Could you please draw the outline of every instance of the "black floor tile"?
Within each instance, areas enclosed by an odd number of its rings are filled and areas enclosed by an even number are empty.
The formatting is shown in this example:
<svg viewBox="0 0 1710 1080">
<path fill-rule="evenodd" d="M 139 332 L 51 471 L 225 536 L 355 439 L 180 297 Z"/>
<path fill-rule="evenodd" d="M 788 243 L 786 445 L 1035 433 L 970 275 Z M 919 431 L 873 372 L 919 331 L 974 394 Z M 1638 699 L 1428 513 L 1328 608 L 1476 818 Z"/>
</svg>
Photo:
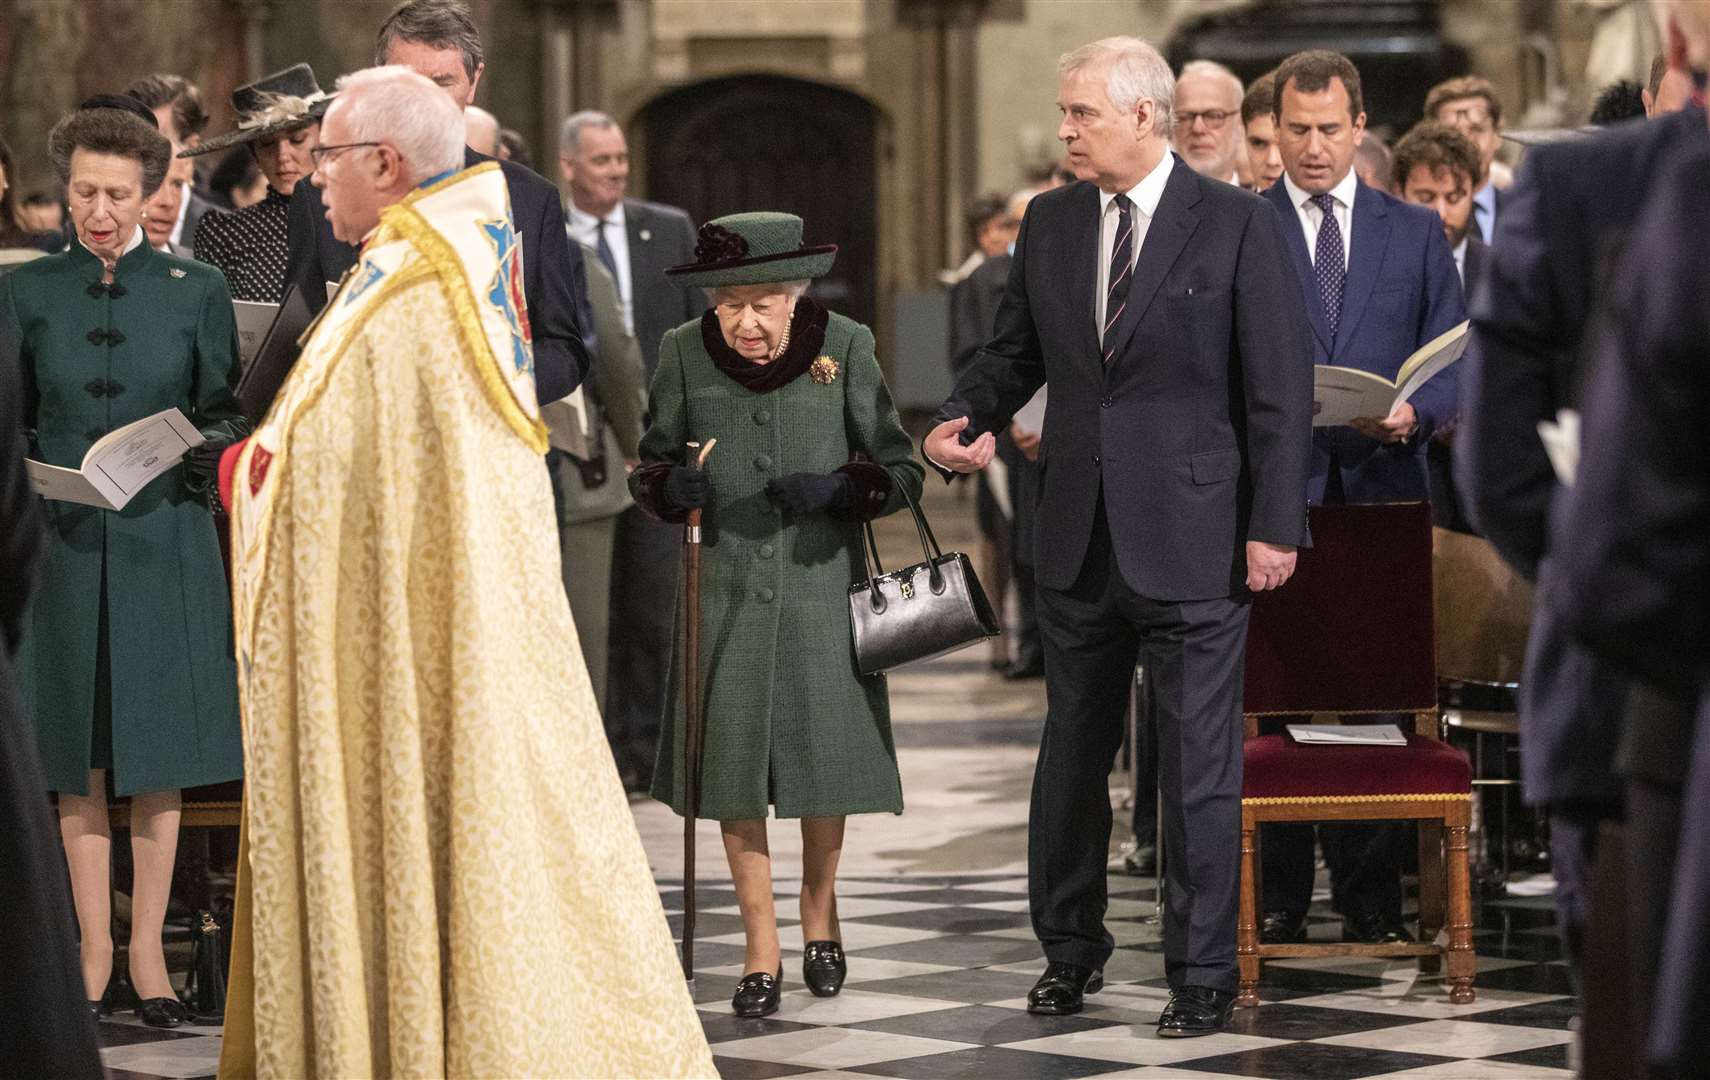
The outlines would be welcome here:
<svg viewBox="0 0 1710 1080">
<path fill-rule="evenodd" d="M 975 968 L 970 969 L 918 975 L 852 984 L 853 989 L 975 1004 L 1023 998 L 1036 980 L 1036 975 Z"/>
<path fill-rule="evenodd" d="M 761 1080 L 800 1075 L 818 1070 L 810 1067 L 753 1060 L 722 1057 L 715 1055 L 713 1061 L 722 1080 Z"/>
<path fill-rule="evenodd" d="M 699 1016 L 708 1042 L 714 1044 L 736 1040 L 772 1035 L 811 1028 L 815 1025 L 783 1020 L 776 1017 L 752 1018 L 743 1018 L 727 1012 L 721 1013 L 701 1011 Z"/>
<path fill-rule="evenodd" d="M 1038 942 L 976 935 L 951 935 L 850 952 L 851 959 L 867 957 L 969 967 L 991 966 L 1040 960 L 1043 971 L 1043 963 Z"/>
<path fill-rule="evenodd" d="M 1308 1042 L 1296 1043 L 1173 1063 L 1175 1068 L 1276 1080 L 1355 1080 L 1455 1060 L 1444 1057 Z"/>
<path fill-rule="evenodd" d="M 848 1071 L 915 1080 L 988 1080 L 1001 1077 L 1005 1080 L 1066 1080 L 1131 1069 L 1131 1064 L 1007 1049 L 1003 1047 L 981 1047 L 971 1049 L 862 1066 Z"/>
<path fill-rule="evenodd" d="M 1567 1031 L 1578 1012 L 1578 1008 L 1574 999 L 1565 997 L 1553 1000 L 1487 1012 L 1482 1012 L 1471 1018 L 1481 1023 L 1491 1023 Z"/>
<path fill-rule="evenodd" d="M 978 934 L 1029 926 L 1030 918 L 1027 912 L 1007 912 L 960 906 L 933 906 L 912 910 L 880 915 L 863 916 L 849 920 L 910 929 L 929 929 L 951 934 Z"/>
<path fill-rule="evenodd" d="M 699 972 L 695 980 L 693 998 L 697 1005 L 718 1002 L 728 1003 L 734 993 L 739 980 L 736 976 L 713 975 Z M 785 990 L 789 988 L 786 982 Z"/>
<path fill-rule="evenodd" d="M 742 963 L 747 955 L 743 946 L 697 940 L 694 950 L 694 960 L 697 971 Z M 676 941 L 680 955 L 681 939 L 677 937 Z M 784 946 L 786 950 L 791 946 L 786 938 Z M 697 939 L 701 936 L 697 930 Z"/>
<path fill-rule="evenodd" d="M 1559 1069 L 1564 1070 L 1569 1069 L 1569 1044 L 1563 1043 L 1550 1046 L 1509 1053 L 1492 1057 L 1490 1060 L 1534 1067 Z"/>
<path fill-rule="evenodd" d="M 913 890 L 902 892 L 875 894 L 872 899 L 913 903 L 924 903 L 966 906 L 976 904 L 1024 900 L 1026 895 L 1013 892 L 1002 892 L 972 888 L 955 888 L 944 886 L 929 888 L 924 886 L 920 891 Z"/>
<path fill-rule="evenodd" d="M 1353 1033 L 1401 1026 L 1422 1022 L 1422 1018 L 1400 1017 L 1358 1010 L 1320 1008 L 1305 1004 L 1278 1003 L 1256 1008 L 1236 1009 L 1232 1014 L 1230 1030 L 1239 1034 L 1289 1040 L 1312 1040 Z"/>
<path fill-rule="evenodd" d="M 976 1043 L 989 1046 L 1059 1035 L 1079 1033 L 1105 1027 L 1118 1026 L 1117 1022 L 1080 1015 L 1058 1016 L 1036 1016 L 1018 1009 L 975 1005 L 961 1008 L 951 1008 L 848 1025 L 853 1028 L 926 1038 Z"/>
<path fill-rule="evenodd" d="M 1541 963 L 1522 967 L 1505 968 L 1492 971 L 1479 971 L 1475 980 L 1475 989 L 1493 989 L 1533 993 L 1556 994 L 1566 996 L 1574 993 L 1571 977 L 1566 966 L 1555 963 Z"/>
<path fill-rule="evenodd" d="M 743 932 L 743 924 L 740 916 L 713 914 L 701 909 L 697 912 L 696 925 L 696 940 L 711 937 Z M 674 939 L 680 939 L 683 931 L 683 914 L 679 912 L 666 915 L 669 927 Z M 778 923 L 780 928 L 797 925 L 796 921 L 779 918 Z"/>
<path fill-rule="evenodd" d="M 174 1040 L 204 1036 L 210 1033 L 204 1030 L 190 1031 L 175 1029 L 162 1029 L 125 1023 L 101 1022 L 97 1028 L 98 1043 L 104 1047 L 113 1047 Z"/>
</svg>

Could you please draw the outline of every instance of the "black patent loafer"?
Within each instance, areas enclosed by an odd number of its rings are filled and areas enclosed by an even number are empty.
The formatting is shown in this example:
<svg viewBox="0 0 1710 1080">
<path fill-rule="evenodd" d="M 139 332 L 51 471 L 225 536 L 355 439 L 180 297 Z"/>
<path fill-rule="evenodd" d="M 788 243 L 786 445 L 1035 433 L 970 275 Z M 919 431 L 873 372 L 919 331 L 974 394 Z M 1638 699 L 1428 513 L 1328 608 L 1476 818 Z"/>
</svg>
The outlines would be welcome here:
<svg viewBox="0 0 1710 1080">
<path fill-rule="evenodd" d="M 141 1000 L 136 1007 L 136 1014 L 141 1021 L 148 1026 L 159 1028 L 174 1028 L 194 1020 L 194 1015 L 175 998 L 161 997 Z"/>
<path fill-rule="evenodd" d="M 98 1022 L 101 1017 L 104 1009 L 104 1002 L 100 1000 L 91 1000 L 86 1002 L 87 1007 L 90 1017 Z"/>
<path fill-rule="evenodd" d="M 1282 911 L 1271 911 L 1264 914 L 1260 935 L 1261 944 L 1291 944 L 1304 943 L 1307 939 L 1304 916 Z"/>
<path fill-rule="evenodd" d="M 834 940 L 806 942 L 803 958 L 803 980 L 814 995 L 822 998 L 835 996 L 840 992 L 847 974 L 847 961 L 840 944 Z"/>
<path fill-rule="evenodd" d="M 1195 986 L 1185 986 L 1173 992 L 1158 1021 L 1158 1036 L 1172 1038 L 1199 1037 L 1218 1033 L 1226 1029 L 1234 1004 L 1236 994 Z"/>
<path fill-rule="evenodd" d="M 755 1018 L 767 1016 L 777 1011 L 780 1005 L 782 974 L 781 969 L 776 974 L 765 972 L 755 972 L 744 975 L 737 985 L 732 1001 L 732 1008 L 735 1015 L 745 1018 Z"/>
<path fill-rule="evenodd" d="M 1103 988 L 1102 970 L 1061 962 L 1051 962 L 1029 993 L 1027 1012 L 1041 1015 L 1064 1015 L 1078 1012 L 1083 1008 L 1083 995 L 1097 992 Z"/>
<path fill-rule="evenodd" d="M 1413 941 L 1399 913 L 1363 913 L 1344 917 L 1343 942 L 1377 945 L 1407 944 Z"/>
</svg>

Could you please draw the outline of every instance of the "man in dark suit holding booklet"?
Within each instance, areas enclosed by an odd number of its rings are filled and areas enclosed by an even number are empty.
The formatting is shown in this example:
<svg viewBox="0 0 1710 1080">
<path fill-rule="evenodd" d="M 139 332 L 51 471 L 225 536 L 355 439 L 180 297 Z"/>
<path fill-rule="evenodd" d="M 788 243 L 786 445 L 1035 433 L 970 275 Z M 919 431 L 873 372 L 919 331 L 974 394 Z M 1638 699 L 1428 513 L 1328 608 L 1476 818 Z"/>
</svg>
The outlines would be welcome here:
<svg viewBox="0 0 1710 1080">
<path fill-rule="evenodd" d="M 1438 215 L 1367 186 L 1353 172 L 1355 149 L 1365 136 L 1359 72 L 1347 58 L 1335 52 L 1310 51 L 1287 58 L 1276 71 L 1275 118 L 1284 176 L 1264 194 L 1284 217 L 1284 229 L 1312 330 L 1313 364 L 1358 369 L 1398 382 L 1402 366 L 1416 351 L 1466 320 L 1460 280 Z M 1308 497 L 1313 504 L 1429 501 L 1425 448 L 1433 432 L 1452 418 L 1456 407 L 1458 367 L 1449 365 L 1385 415 L 1358 417 L 1346 426 L 1316 426 Z M 1400 868 L 1406 825 L 1326 824 L 1317 828 L 1332 875 L 1333 906 L 1343 914 L 1345 940 L 1389 944 L 1409 939 L 1401 920 Z M 1262 829 L 1264 942 L 1302 941 L 1313 882 L 1313 825 L 1275 823 Z"/>
<path fill-rule="evenodd" d="M 1038 464 L 1037 605 L 1045 656 L 1048 714 L 1035 775 L 1029 825 L 1029 905 L 1049 965 L 1029 995 L 1029 1011 L 1053 1015 L 1079 1011 L 1083 994 L 1098 991 L 1113 942 L 1103 923 L 1111 814 L 1107 777 L 1119 744 L 1136 660 L 1144 656 L 1158 728 L 1166 882 L 1163 939 L 1171 997 L 1158 1022 L 1161 1036 L 1207 1035 L 1224 1029 L 1234 1000 L 1244 652 L 1251 593 L 1283 585 L 1305 540 L 1310 401 L 1309 336 L 1276 211 L 1251 193 L 1201 177 L 1169 151 L 1174 76 L 1156 49 L 1136 38 L 1110 38 L 1071 52 L 1059 63 L 1060 136 L 1080 182 L 1041 194 L 1027 207 L 992 339 L 963 370 L 922 450 L 944 475 L 981 469 L 993 457 L 996 436 L 1042 384 L 1050 387 Z"/>
</svg>

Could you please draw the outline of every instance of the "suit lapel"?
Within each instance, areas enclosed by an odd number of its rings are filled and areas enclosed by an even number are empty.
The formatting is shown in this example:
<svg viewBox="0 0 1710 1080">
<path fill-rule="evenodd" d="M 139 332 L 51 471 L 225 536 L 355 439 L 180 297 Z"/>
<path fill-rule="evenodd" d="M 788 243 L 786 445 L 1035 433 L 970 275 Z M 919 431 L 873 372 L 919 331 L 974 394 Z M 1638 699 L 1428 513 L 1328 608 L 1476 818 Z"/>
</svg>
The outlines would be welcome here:
<svg viewBox="0 0 1710 1080">
<path fill-rule="evenodd" d="M 1199 218 L 1190 208 L 1200 200 L 1198 176 L 1181 159 L 1176 159 L 1165 188 L 1140 247 L 1129 289 L 1128 302 L 1115 330 L 1113 366 L 1119 360 L 1169 270 L 1181 253 L 1198 224 Z"/>
<path fill-rule="evenodd" d="M 633 200 L 625 200 L 625 227 L 632 282 L 640 277 L 638 270 L 649 266 L 647 261 L 651 254 L 650 247 L 651 231 L 645 227 L 642 208 Z M 645 231 L 648 235 L 643 237 Z"/>
<path fill-rule="evenodd" d="M 1297 209 L 1291 205 L 1286 185 L 1279 179 L 1263 196 L 1271 200 L 1281 216 L 1285 240 L 1293 260 L 1314 335 L 1327 357 L 1331 352 L 1333 343 L 1330 336 L 1323 308 L 1322 298 L 1312 284 L 1315 280 L 1311 256 L 1307 248 Z"/>
<path fill-rule="evenodd" d="M 1345 280 L 1343 304 L 1332 355 L 1333 360 L 1346 359 L 1340 352 L 1357 329 L 1365 307 L 1371 296 L 1380 274 L 1389 235 L 1389 225 L 1383 197 L 1362 183 L 1357 183 L 1351 218 L 1354 244 L 1349 253 L 1348 272 Z"/>
<path fill-rule="evenodd" d="M 1077 322 L 1084 328 L 1083 336 L 1086 353 L 1097 365 L 1102 354 L 1097 325 L 1097 270 L 1100 254 L 1101 201 L 1096 185 L 1084 183 L 1084 195 L 1073 214 L 1069 250 L 1072 254 L 1073 275 L 1071 295 L 1076 306 Z"/>
</svg>

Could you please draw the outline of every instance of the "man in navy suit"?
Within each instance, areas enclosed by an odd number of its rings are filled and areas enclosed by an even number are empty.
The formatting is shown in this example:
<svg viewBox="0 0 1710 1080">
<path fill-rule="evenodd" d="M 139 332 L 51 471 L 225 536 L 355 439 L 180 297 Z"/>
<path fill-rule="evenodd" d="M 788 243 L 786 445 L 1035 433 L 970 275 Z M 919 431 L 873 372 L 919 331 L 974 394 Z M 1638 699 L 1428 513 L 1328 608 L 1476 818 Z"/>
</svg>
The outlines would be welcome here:
<svg viewBox="0 0 1710 1080">
<path fill-rule="evenodd" d="M 1465 319 L 1461 285 L 1440 219 L 1428 209 L 1408 204 L 1359 182 L 1352 165 L 1365 123 L 1358 70 L 1344 55 L 1311 50 L 1288 57 L 1277 69 L 1274 115 L 1285 175 L 1264 194 L 1281 215 L 1304 306 L 1312 327 L 1312 363 L 1363 369 L 1391 379 L 1416 349 Z M 1438 374 L 1388 416 L 1357 419 L 1353 426 L 1315 428 L 1312 473 L 1307 492 L 1312 503 L 1373 503 L 1429 500 L 1425 447 L 1432 434 L 1455 415 L 1457 374 L 1453 366 Z M 1335 908 L 1343 914 L 1346 940 L 1389 944 L 1408 939 L 1401 921 L 1400 866 L 1405 825 L 1327 824 L 1318 829 L 1331 870 Z M 1313 878 L 1312 825 L 1268 825 L 1263 833 L 1265 941 L 1301 941 Z"/>
<path fill-rule="evenodd" d="M 536 396 L 542 405 L 568 396 L 590 371 L 592 350 L 592 314 L 582 268 L 580 249 L 569 244 L 563 225 L 562 204 L 556 187 L 529 169 L 509 161 L 501 161 L 515 226 L 523 248 L 524 293 L 533 341 Z M 481 43 L 466 7 L 457 0 L 411 0 L 395 10 L 379 28 L 375 64 L 402 64 L 435 81 L 463 108 L 472 104 L 484 67 Z M 299 182 L 293 191 L 288 216 L 287 285 L 295 286 L 315 313 L 327 302 L 326 282 L 337 282 L 355 262 L 357 248 L 335 239 L 325 215 L 321 194 L 310 177 Z M 466 147 L 465 168 L 495 160 Z"/>
<path fill-rule="evenodd" d="M 1585 536 L 1561 523 L 1557 504 L 1564 495 L 1537 433 L 1537 425 L 1579 405 L 1588 316 L 1617 283 L 1617 260 L 1657 178 L 1684 156 L 1705 153 L 1706 125 L 1701 103 L 1687 111 L 1624 124 L 1582 140 L 1532 149 L 1506 197 L 1496 243 L 1472 299 L 1473 335 L 1463 367 L 1464 409 L 1456 447 L 1457 480 L 1480 530 L 1545 599 L 1563 592 L 1564 557 L 1585 549 Z M 1549 812 L 1557 914 L 1570 961 L 1577 960 L 1590 917 L 1590 864 L 1600 823 L 1626 815 L 1630 921 L 1641 930 L 1628 951 L 1634 968 L 1632 1017 L 1646 1018 L 1658 954 L 1657 928 L 1669 909 L 1669 881 L 1691 723 L 1690 705 L 1681 695 L 1645 686 L 1616 664 L 1573 641 L 1560 603 L 1540 603 L 1535 612 L 1521 684 L 1521 779 L 1524 798 Z M 1669 282 L 1675 265 L 1647 251 L 1638 280 Z M 1686 72 L 1685 53 L 1676 34 L 1669 50 L 1676 69 Z M 1585 458 L 1587 470 L 1625 466 L 1624 455 L 1599 462 Z M 1627 595 L 1611 591 L 1585 595 L 1602 606 Z M 1599 503 L 1595 509 L 1615 523 L 1614 507 Z"/>
<path fill-rule="evenodd" d="M 1065 55 L 1059 67 L 1060 136 L 1079 183 L 1041 194 L 1027 207 L 992 339 L 962 372 L 922 450 L 945 476 L 984 468 L 1010 418 L 1044 384 L 1050 387 L 1039 459 L 1037 606 L 1045 653 L 1048 712 L 1034 779 L 1029 824 L 1030 912 L 1049 964 L 1029 996 L 1029 1011 L 1051 1015 L 1078 1011 L 1084 994 L 1098 990 L 1114 943 L 1103 924 L 1111 811 L 1107 777 L 1120 744 L 1134 665 L 1144 656 L 1160 744 L 1166 877 L 1163 939 L 1171 999 L 1158 1021 L 1161 1036 L 1206 1035 L 1226 1026 L 1237 986 L 1235 946 L 1242 749 L 1241 690 L 1250 595 L 1286 582 L 1306 533 L 1305 499 L 1311 399 L 1308 335 L 1276 210 L 1252 194 L 1199 176 L 1168 149 L 1174 76 L 1155 48 L 1135 38 L 1109 38 Z"/>
</svg>

